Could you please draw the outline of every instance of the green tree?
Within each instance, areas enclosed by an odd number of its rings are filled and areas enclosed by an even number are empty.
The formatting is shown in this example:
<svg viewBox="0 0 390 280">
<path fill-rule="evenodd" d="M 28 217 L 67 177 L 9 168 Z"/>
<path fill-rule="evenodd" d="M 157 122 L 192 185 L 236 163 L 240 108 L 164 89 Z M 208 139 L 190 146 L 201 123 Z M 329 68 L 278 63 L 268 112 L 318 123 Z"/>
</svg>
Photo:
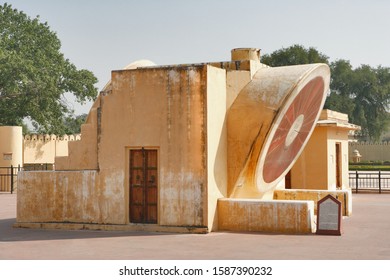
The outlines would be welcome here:
<svg viewBox="0 0 390 280">
<path fill-rule="evenodd" d="M 328 63 L 328 57 L 325 55 L 319 52 L 315 48 L 311 47 L 307 49 L 300 45 L 296 44 L 287 48 L 283 48 L 274 52 L 270 54 L 266 54 L 262 56 L 261 61 L 263 63 L 273 67 L 290 65 L 294 65 L 316 63 Z"/>
<path fill-rule="evenodd" d="M 66 118 L 64 123 L 65 123 L 66 130 L 65 133 L 68 134 L 79 134 L 81 131 L 81 125 L 86 122 L 87 114 L 83 114 L 75 117 L 68 117 Z"/>
<path fill-rule="evenodd" d="M 24 13 L 12 8 L 12 6 L 6 3 L 0 7 L 0 125 L 22 125 L 25 118 L 29 118 L 37 129 L 42 132 L 60 134 L 65 132 L 65 119 L 73 113 L 65 101 L 64 94 L 68 92 L 73 94 L 78 102 L 83 102 L 95 99 L 98 90 L 94 86 L 98 79 L 88 70 L 78 70 L 60 51 L 61 44 L 55 33 L 51 31 L 47 23 L 41 23 L 38 17 L 32 19 Z"/>
<path fill-rule="evenodd" d="M 347 114 L 351 117 L 355 109 L 355 103 L 353 99 L 353 89 L 354 72 L 351 65 L 349 61 L 345 60 L 338 60 L 330 64 L 331 72 L 331 80 L 330 93 L 327 99 L 326 98 L 325 108 L 340 112 Z"/>
<path fill-rule="evenodd" d="M 363 129 L 362 131 L 364 135 L 368 135 L 371 140 L 378 141 L 385 130 L 386 130 L 388 122 L 387 113 L 390 97 L 390 70 L 382 67 L 374 68 L 367 65 L 362 65 L 353 71 L 355 76 L 354 82 L 353 95 L 355 103 L 355 109 L 352 115 L 354 121 L 357 123 L 362 125 Z"/>
<path fill-rule="evenodd" d="M 350 122 L 360 125 L 362 128 L 360 135 L 365 138 L 376 141 L 379 141 L 383 133 L 387 130 L 389 123 L 388 113 L 390 97 L 390 69 L 381 67 L 373 68 L 368 65 L 362 65 L 354 70 L 349 62 L 344 60 L 339 60 L 331 64 L 332 77 L 331 82 L 331 93 L 326 101 L 325 107 L 334 110 L 349 114 Z"/>
</svg>

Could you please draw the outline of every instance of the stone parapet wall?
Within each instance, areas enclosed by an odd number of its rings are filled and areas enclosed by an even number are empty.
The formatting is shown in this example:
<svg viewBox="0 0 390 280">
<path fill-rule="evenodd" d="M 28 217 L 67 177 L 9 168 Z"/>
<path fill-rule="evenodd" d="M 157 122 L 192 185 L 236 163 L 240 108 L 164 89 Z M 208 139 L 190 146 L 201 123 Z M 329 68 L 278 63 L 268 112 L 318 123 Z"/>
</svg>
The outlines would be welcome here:
<svg viewBox="0 0 390 280">
<path fill-rule="evenodd" d="M 350 142 L 349 145 L 349 162 L 353 162 L 353 158 L 352 160 L 354 150 L 358 150 L 361 156 L 361 161 L 390 161 L 390 142 Z"/>
<path fill-rule="evenodd" d="M 43 164 L 47 163 L 54 164 L 56 156 L 68 156 L 68 142 L 81 140 L 81 134 L 71 135 L 64 135 L 60 136 L 54 135 L 32 134 L 30 135 L 25 135 L 23 138 L 23 146 L 24 164 Z"/>
</svg>

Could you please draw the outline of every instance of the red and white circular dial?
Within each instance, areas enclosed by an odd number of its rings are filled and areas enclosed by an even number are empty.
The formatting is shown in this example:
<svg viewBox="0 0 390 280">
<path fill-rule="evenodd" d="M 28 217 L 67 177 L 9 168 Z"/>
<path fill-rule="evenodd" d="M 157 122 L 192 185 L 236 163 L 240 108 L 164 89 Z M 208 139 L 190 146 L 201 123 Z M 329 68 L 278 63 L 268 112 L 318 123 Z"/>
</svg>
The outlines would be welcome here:
<svg viewBox="0 0 390 280">
<path fill-rule="evenodd" d="M 286 174 L 300 154 L 313 130 L 322 108 L 326 95 L 324 78 L 320 75 L 312 78 L 307 82 L 301 83 L 301 88 L 297 87 L 287 100 L 285 105 L 279 113 L 268 135 L 257 166 L 257 186 L 261 188 L 265 191 L 267 187 Z"/>
</svg>

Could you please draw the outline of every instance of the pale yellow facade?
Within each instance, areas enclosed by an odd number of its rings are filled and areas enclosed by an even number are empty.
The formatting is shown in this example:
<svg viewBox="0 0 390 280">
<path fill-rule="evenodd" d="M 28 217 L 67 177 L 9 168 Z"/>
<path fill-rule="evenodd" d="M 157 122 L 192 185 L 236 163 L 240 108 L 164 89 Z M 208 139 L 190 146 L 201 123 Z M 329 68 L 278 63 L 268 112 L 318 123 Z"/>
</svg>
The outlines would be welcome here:
<svg viewBox="0 0 390 280">
<path fill-rule="evenodd" d="M 0 126 L 0 192 L 13 192 L 16 187 L 11 182 L 11 174 L 16 173 L 13 171 L 18 170 L 23 164 L 23 146 L 22 127 L 14 126 Z M 10 169 L 12 165 L 13 169 Z"/>
<path fill-rule="evenodd" d="M 65 135 L 61 136 L 51 135 L 25 135 L 23 138 L 23 154 L 24 156 L 23 165 L 46 164 L 54 164 L 56 157 L 64 156 L 68 156 L 68 146 L 69 142 L 74 141 L 79 141 L 82 137 L 79 135 Z"/>
<path fill-rule="evenodd" d="M 77 141 L 81 139 L 81 135 L 67 135 L 59 136 L 53 135 L 31 134 L 23 135 L 21 126 L 0 126 L 0 167 L 18 166 L 22 167 L 26 165 L 45 164 L 54 164 L 56 156 L 68 156 L 68 142 Z"/>
<path fill-rule="evenodd" d="M 16 167 L 19 165 L 22 166 L 23 162 L 23 144 L 22 127 L 14 126 L 0 126 L 0 166 L 3 167 L 7 166 L 7 167 L 12 165 Z"/>
<path fill-rule="evenodd" d="M 360 127 L 348 123 L 348 115 L 328 110 L 323 110 L 315 129 L 304 150 L 290 171 L 291 189 L 302 189 L 325 190 L 333 191 L 338 190 L 349 190 L 348 168 L 349 164 L 348 153 L 348 132 L 360 129 Z"/>
<path fill-rule="evenodd" d="M 112 71 L 111 80 L 99 95 L 91 109 L 85 124 L 81 128 L 81 140 L 68 142 L 68 155 L 55 154 L 55 171 L 35 172 L 22 172 L 19 177 L 17 215 L 17 227 L 50 227 L 51 222 L 62 228 L 93 228 L 100 224 L 102 229 L 119 229 L 188 232 L 207 232 L 219 230 L 238 230 L 306 233 L 313 232 L 315 208 L 312 199 L 295 201 L 274 199 L 274 190 L 283 188 L 283 178 L 291 168 L 306 144 L 311 148 L 309 139 L 321 110 L 329 82 L 329 70 L 326 65 L 320 64 L 273 68 L 263 65 L 259 61 L 260 51 L 256 49 L 234 49 L 231 61 L 184 65 L 156 66 L 147 61 L 137 62 L 122 70 Z M 318 109 L 317 115 L 312 117 L 312 124 L 306 124 L 306 117 L 299 115 L 291 128 L 286 130 L 285 149 L 295 146 L 294 154 L 279 171 L 271 176 L 261 169 L 269 163 L 268 156 L 278 134 L 277 128 L 284 125 L 284 118 L 298 97 L 316 77 L 320 77 L 319 99 L 313 98 Z M 331 172 L 323 172 L 332 166 L 328 161 L 318 169 L 322 179 L 313 185 L 327 193 L 332 184 L 328 176 L 333 176 Z M 317 132 L 317 127 L 313 137 L 322 143 L 340 141 L 337 133 Z M 137 199 L 141 186 L 143 190 L 143 205 Z M 249 228 L 248 223 L 252 220 L 262 220 L 254 227 Z M 300 139 L 296 131 L 306 133 L 307 138 Z M 331 149 L 322 149 L 325 159 Z M 292 144 L 297 140 L 301 141 L 299 145 Z M 137 158 L 137 152 L 144 157 Z M 150 191 L 150 197 L 144 194 Z M 300 168 L 306 167 L 301 163 Z"/>
</svg>

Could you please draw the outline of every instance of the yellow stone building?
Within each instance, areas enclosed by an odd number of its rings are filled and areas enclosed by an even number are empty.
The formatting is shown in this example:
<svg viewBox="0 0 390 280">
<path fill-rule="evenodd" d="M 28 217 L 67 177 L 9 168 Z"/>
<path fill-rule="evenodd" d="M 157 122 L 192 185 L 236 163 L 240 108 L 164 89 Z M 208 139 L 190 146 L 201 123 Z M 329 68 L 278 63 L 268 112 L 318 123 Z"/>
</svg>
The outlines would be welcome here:
<svg viewBox="0 0 390 280">
<path fill-rule="evenodd" d="M 296 172 L 310 172 L 311 164 L 294 165 L 300 155 L 307 164 L 310 151 L 302 153 L 315 128 L 321 141 L 315 143 L 328 161 L 332 151 L 327 145 L 331 136 L 331 112 L 325 112 L 324 123 L 318 122 L 329 85 L 329 68 L 323 64 L 318 64 L 271 68 L 260 63 L 260 51 L 256 49 L 234 49 L 231 61 L 167 66 L 156 66 L 148 61 L 135 62 L 122 70 L 112 71 L 112 77 L 95 102 L 81 131 L 81 140 L 69 142 L 68 156 L 56 157 L 55 171 L 37 172 L 20 172 L 18 184 L 17 227 L 74 228 L 187 232 L 207 232 L 221 230 L 234 230 L 303 233 L 314 232 L 314 203 L 331 192 L 345 199 L 346 215 L 351 213 L 351 198 L 347 180 L 336 189 L 329 179 L 317 185 L 297 176 Z M 354 127 L 348 125 L 341 130 L 339 153 L 348 155 L 345 134 Z M 290 190 L 284 190 L 284 179 L 291 168 Z M 306 189 L 293 197 L 280 197 L 298 188 Z M 333 173 L 323 172 L 322 176 L 331 177 Z M 312 193 L 311 188 L 317 189 L 314 197 Z M 322 133 L 323 124 L 328 132 Z M 345 173 L 345 162 L 341 171 Z"/>
</svg>

